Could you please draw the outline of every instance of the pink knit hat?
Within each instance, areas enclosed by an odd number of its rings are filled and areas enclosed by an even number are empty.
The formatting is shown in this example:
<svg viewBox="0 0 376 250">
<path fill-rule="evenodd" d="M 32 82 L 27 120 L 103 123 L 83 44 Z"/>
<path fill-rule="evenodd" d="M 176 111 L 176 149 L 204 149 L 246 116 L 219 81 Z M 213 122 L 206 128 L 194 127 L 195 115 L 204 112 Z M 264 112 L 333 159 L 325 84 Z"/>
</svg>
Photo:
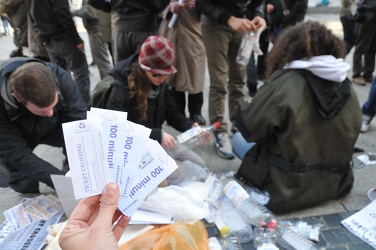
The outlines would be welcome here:
<svg viewBox="0 0 376 250">
<path fill-rule="evenodd" d="M 173 48 L 171 42 L 162 36 L 149 36 L 144 42 L 141 47 L 139 55 L 139 64 L 142 69 L 146 71 L 149 71 L 155 74 L 172 74 L 177 72 L 176 68 L 173 66 L 174 60 L 174 53 Z"/>
</svg>

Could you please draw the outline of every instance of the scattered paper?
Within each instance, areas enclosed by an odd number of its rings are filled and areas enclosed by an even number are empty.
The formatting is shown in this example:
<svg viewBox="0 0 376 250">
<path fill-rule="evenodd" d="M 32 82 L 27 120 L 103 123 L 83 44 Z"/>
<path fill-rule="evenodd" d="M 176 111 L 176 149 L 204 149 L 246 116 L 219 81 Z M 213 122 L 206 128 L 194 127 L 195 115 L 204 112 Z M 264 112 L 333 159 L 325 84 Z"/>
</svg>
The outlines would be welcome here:
<svg viewBox="0 0 376 250">
<path fill-rule="evenodd" d="M 348 230 L 361 239 L 371 246 L 376 249 L 376 200 L 375 200 L 364 208 L 358 212 L 352 215 L 341 222 Z"/>
<path fill-rule="evenodd" d="M 10 249 L 38 250 L 43 248 L 45 239 L 48 233 L 47 229 L 49 225 L 56 224 L 61 218 L 64 212 L 60 212 L 47 220 L 41 220 L 18 231 L 14 232 L 13 233 L 11 224 L 6 220 L 0 226 L 0 248 L 5 250 Z"/>
<path fill-rule="evenodd" d="M 24 199 L 23 202 L 3 212 L 3 213 L 13 232 L 17 231 L 39 221 L 44 220 L 48 220 L 53 216 L 63 211 L 63 208 L 59 200 L 55 196 L 51 195 L 46 196 L 42 195 L 37 197 L 28 199 Z"/>
<path fill-rule="evenodd" d="M 162 214 L 154 212 L 142 210 L 136 210 L 131 219 L 129 223 L 130 224 L 169 224 L 173 223 L 173 219 L 172 216 Z"/>
<path fill-rule="evenodd" d="M 359 161 L 360 160 L 363 164 L 367 165 L 371 165 L 376 164 L 376 160 L 373 160 L 373 161 L 369 159 L 369 155 L 367 154 L 363 154 L 361 155 L 360 155 L 357 157 Z"/>
</svg>

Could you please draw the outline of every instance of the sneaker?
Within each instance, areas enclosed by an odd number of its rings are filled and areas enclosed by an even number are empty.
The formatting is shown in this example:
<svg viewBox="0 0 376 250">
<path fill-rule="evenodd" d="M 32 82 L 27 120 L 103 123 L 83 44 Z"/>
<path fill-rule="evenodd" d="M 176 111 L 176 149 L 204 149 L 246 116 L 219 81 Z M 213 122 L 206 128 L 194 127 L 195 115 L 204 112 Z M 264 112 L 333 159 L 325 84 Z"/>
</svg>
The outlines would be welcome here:
<svg viewBox="0 0 376 250">
<path fill-rule="evenodd" d="M 372 119 L 370 116 L 364 115 L 363 116 L 363 120 L 362 125 L 360 131 L 360 132 L 364 132 L 363 133 L 368 131 L 370 126 L 370 123 Z"/>
<path fill-rule="evenodd" d="M 376 188 L 372 188 L 368 190 L 367 195 L 370 201 L 374 201 L 376 198 Z"/>
<path fill-rule="evenodd" d="M 196 114 L 190 117 L 190 119 L 194 121 L 195 122 L 196 122 L 200 125 L 206 125 L 206 121 L 202 115 L 200 114 Z"/>
<path fill-rule="evenodd" d="M 220 133 L 216 135 L 215 136 L 215 141 L 214 145 L 216 149 L 217 154 L 221 157 L 225 159 L 233 159 L 234 157 L 234 155 L 232 151 L 232 147 L 230 143 L 229 133 Z"/>
<path fill-rule="evenodd" d="M 352 82 L 358 85 L 364 86 L 365 84 L 366 86 L 366 82 L 363 77 L 353 77 L 352 80 Z"/>
</svg>

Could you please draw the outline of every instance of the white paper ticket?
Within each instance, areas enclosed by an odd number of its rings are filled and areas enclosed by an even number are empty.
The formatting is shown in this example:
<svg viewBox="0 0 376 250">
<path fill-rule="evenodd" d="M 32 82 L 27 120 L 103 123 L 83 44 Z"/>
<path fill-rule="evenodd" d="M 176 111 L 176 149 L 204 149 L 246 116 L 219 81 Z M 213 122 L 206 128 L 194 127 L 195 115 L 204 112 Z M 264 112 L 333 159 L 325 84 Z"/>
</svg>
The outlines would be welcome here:
<svg viewBox="0 0 376 250">
<path fill-rule="evenodd" d="M 75 121 L 63 124 L 63 130 L 69 165 L 72 176 L 72 180 L 74 187 L 75 198 L 78 199 L 102 193 L 105 186 L 110 180 L 108 169 L 106 167 L 102 143 L 102 127 L 100 119 L 91 119 L 89 120 L 83 120 Z"/>
<path fill-rule="evenodd" d="M 112 116 L 108 111 L 98 110 L 93 109 L 88 114 L 88 119 L 63 124 L 63 129 L 67 152 L 72 178 L 74 191 L 76 199 L 83 198 L 102 193 L 105 185 L 111 181 L 117 183 L 119 186 L 121 194 L 118 207 L 126 216 L 131 217 L 136 210 L 144 200 L 150 193 L 154 189 L 177 168 L 175 161 L 169 156 L 158 142 L 150 139 L 151 129 L 146 127 L 123 119 L 125 114 L 117 114 L 121 119 L 106 119 L 97 114 L 104 114 Z"/>
</svg>

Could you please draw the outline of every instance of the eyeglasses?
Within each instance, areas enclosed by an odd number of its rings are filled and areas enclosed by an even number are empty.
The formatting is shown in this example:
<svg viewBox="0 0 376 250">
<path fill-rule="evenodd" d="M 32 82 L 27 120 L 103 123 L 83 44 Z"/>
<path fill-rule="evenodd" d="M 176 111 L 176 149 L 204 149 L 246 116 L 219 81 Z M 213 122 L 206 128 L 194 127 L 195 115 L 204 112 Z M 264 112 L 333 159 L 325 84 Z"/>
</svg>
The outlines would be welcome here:
<svg viewBox="0 0 376 250">
<path fill-rule="evenodd" d="M 154 74 L 156 73 L 152 74 L 152 77 L 158 77 L 162 75 L 160 74 Z"/>
</svg>

